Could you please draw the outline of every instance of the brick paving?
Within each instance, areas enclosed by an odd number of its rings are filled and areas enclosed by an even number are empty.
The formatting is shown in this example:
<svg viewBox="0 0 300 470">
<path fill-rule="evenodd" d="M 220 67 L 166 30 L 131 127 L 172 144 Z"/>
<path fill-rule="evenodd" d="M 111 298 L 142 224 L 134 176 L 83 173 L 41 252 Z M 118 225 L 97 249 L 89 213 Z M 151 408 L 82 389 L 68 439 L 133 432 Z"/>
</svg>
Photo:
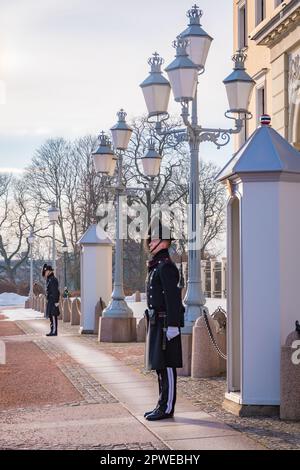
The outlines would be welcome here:
<svg viewBox="0 0 300 470">
<path fill-rule="evenodd" d="M 248 417 L 239 417 L 225 411 L 222 406 L 226 389 L 226 377 L 219 377 L 204 379 L 193 379 L 190 377 L 178 377 L 178 395 L 187 398 L 200 410 L 208 413 L 249 437 L 269 449 L 276 450 L 300 450 L 300 422 L 290 422 L 274 417 L 256 417 L 252 418 Z M 98 343 L 95 336 L 85 337 L 85 341 L 88 341 L 101 349 L 117 358 L 141 373 L 145 375 L 152 375 L 156 383 L 156 378 L 155 374 L 144 370 L 144 344 L 140 343 L 124 344 Z"/>
<path fill-rule="evenodd" d="M 206 412 L 265 447 L 274 450 L 300 450 L 300 423 L 284 421 L 274 417 L 242 418 L 232 415 L 221 408 L 226 388 L 226 377 L 219 377 L 207 379 L 195 379 L 184 377 L 178 377 L 178 395 L 187 398 L 200 410 Z M 35 343 L 50 357 L 54 360 L 60 369 L 82 395 L 82 400 L 69 406 L 81 405 L 88 403 L 109 403 L 117 401 L 109 393 L 78 364 L 48 339 L 39 339 L 34 337 L 41 335 L 25 321 L 16 323 L 27 335 L 31 335 Z M 153 376 L 153 386 L 156 387 L 156 378 L 155 374 L 144 371 L 143 367 L 144 359 L 144 343 L 138 343 L 124 344 L 98 343 L 96 336 L 92 335 L 85 335 L 80 337 L 81 341 L 85 342 L 97 349 L 111 355 L 142 374 Z M 92 446 L 82 446 L 66 447 L 77 449 L 121 449 L 134 448 L 135 443 L 126 444 L 110 443 L 103 445 L 99 443 Z M 60 323 L 60 335 L 78 335 L 78 327 Z M 137 449 L 152 449 L 153 443 L 147 441 L 143 443 L 136 442 Z M 39 441 L 40 448 L 47 448 L 45 443 Z M 158 449 L 160 444 L 155 443 L 154 448 Z M 34 448 L 35 444 L 31 443 L 29 448 Z M 0 421 L 4 418 L 1 412 Z"/>
<path fill-rule="evenodd" d="M 169 448 L 133 417 L 123 405 L 114 397 L 81 365 L 64 351 L 53 338 L 46 338 L 26 321 L 10 322 L 11 332 L 21 336 L 3 336 L 10 357 L 13 352 L 13 371 L 8 363 L 0 371 L 2 379 L 4 375 L 14 389 L 9 391 L 1 380 L 0 388 L 6 388 L 6 402 L 11 392 L 18 395 L 18 400 L 2 403 L 4 409 L 0 409 L 0 450 L 7 450 L 112 450 L 163 450 Z M 64 381 L 57 375 L 58 371 L 67 383 L 69 388 L 76 392 L 71 400 L 66 398 L 64 388 L 60 388 L 60 383 Z M 65 334 L 78 335 L 78 328 L 65 328 Z M 20 355 L 18 351 L 24 351 L 25 355 Z M 53 396 L 50 401 L 48 391 Z M 48 377 L 42 374 L 48 371 Z M 5 322 L 0 322 L 2 328 Z M 42 368 L 37 367 L 37 361 Z M 47 393 L 44 395 L 44 386 Z M 29 363 L 32 370 L 28 369 Z M 20 380 L 17 379 L 17 372 Z"/>
<path fill-rule="evenodd" d="M 90 403 L 114 403 L 118 401 L 111 395 L 79 364 L 67 354 L 58 346 L 52 342 L 46 339 L 39 339 L 34 341 L 55 363 L 64 374 L 68 378 L 75 388 L 79 391 L 83 398 L 79 404 Z"/>
<path fill-rule="evenodd" d="M 76 390 L 65 376 L 59 369 L 54 362 L 49 359 L 37 345 L 32 342 L 10 341 L 6 343 L 6 363 L 1 365 L 0 370 L 0 409 L 7 409 L 16 407 L 38 405 L 42 406 L 46 404 L 61 402 L 72 402 L 81 398 L 80 393 Z"/>
<path fill-rule="evenodd" d="M 24 330 L 22 329 L 17 325 L 13 322 L 3 320 L 5 321 L 0 321 L 0 336 L 3 337 L 7 336 L 24 335 Z"/>
<path fill-rule="evenodd" d="M 46 440 L 44 441 L 40 438 L 27 440 L 22 443 L 16 442 L 12 445 L 8 446 L 5 443 L 1 444 L 1 438 L 0 441 L 0 450 L 88 450 L 92 451 L 103 450 L 107 451 L 124 450 L 130 450 L 143 451 L 150 450 L 148 451 L 159 450 L 167 450 L 168 448 L 161 442 L 154 444 L 151 442 L 136 442 L 124 444 L 124 443 L 101 444 L 101 443 L 94 445 L 69 444 L 65 446 L 61 444 L 51 444 Z"/>
<path fill-rule="evenodd" d="M 90 404 L 47 406 L 10 410 L 0 412 L 1 431 L 0 436 L 0 450 L 25 450 L 29 449 L 34 450 L 40 449 L 45 450 L 117 450 L 124 449 L 159 450 L 168 448 L 143 426 L 119 403 Z"/>
</svg>

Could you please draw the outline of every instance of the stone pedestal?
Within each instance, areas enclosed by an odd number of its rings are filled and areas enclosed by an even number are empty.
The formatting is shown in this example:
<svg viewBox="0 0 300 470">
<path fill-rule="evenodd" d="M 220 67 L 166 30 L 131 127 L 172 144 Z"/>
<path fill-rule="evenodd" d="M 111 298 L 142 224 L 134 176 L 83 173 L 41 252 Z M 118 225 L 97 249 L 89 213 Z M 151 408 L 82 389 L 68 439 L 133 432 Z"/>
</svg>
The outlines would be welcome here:
<svg viewBox="0 0 300 470">
<path fill-rule="evenodd" d="M 101 317 L 99 323 L 99 329 L 98 340 L 101 342 L 135 342 L 137 338 L 136 323 L 136 318 L 119 318 L 105 317 Z"/>
<path fill-rule="evenodd" d="M 60 295 L 59 304 L 59 308 L 61 316 L 62 318 L 63 314 L 63 302 L 64 298 L 61 296 Z"/>
<path fill-rule="evenodd" d="M 191 372 L 191 368 L 192 346 L 192 334 L 182 334 L 181 337 L 182 345 L 182 349 L 183 367 L 178 369 L 177 370 L 178 375 L 181 376 L 190 376 Z"/>
<path fill-rule="evenodd" d="M 280 393 L 280 418 L 287 420 L 295 420 L 300 421 L 300 334 L 296 332 L 292 332 L 287 338 L 285 345 L 281 347 L 281 369 L 280 374 L 281 380 Z"/>
<path fill-rule="evenodd" d="M 199 378 L 214 377 L 221 374 L 219 356 L 210 339 L 205 322 L 204 315 L 197 319 L 197 320 L 193 329 L 192 354 L 191 369 L 191 376 L 194 378 Z M 217 340 L 216 328 L 215 327 L 215 322 L 208 315 L 208 321 L 215 339 Z"/>
<path fill-rule="evenodd" d="M 43 313 L 43 296 L 44 298 L 43 294 L 39 294 L 39 312 Z"/>
<path fill-rule="evenodd" d="M 242 417 L 273 417 L 271 416 L 278 417 L 279 415 L 279 406 L 265 405 L 249 405 L 240 403 L 240 399 L 238 395 L 236 397 L 236 401 L 234 394 L 230 393 L 225 395 L 225 398 L 222 404 L 223 409 L 237 416 Z"/>
<path fill-rule="evenodd" d="M 47 296 L 43 295 L 42 300 L 42 313 L 46 314 L 44 313 L 46 313 L 46 309 L 47 303 L 46 297 Z"/>
<path fill-rule="evenodd" d="M 102 313 L 106 306 L 105 302 L 103 301 L 101 297 L 100 298 L 96 305 L 95 310 L 95 323 L 94 334 L 97 334 L 98 336 L 99 330 L 99 325 L 100 317 L 102 317 Z"/>
<path fill-rule="evenodd" d="M 141 302 L 141 295 L 140 291 L 136 291 L 134 297 L 134 301 L 137 302 Z"/>
<path fill-rule="evenodd" d="M 70 318 L 71 325 L 79 325 L 80 323 L 80 312 L 78 308 L 78 305 L 79 303 L 77 298 L 72 301 L 71 309 L 71 313 Z"/>
<path fill-rule="evenodd" d="M 81 259 L 80 263 L 81 283 L 81 305 L 80 332 L 92 332 L 96 331 L 95 312 L 95 307 L 100 297 L 108 305 L 112 290 L 112 242 L 104 231 L 100 225 L 92 224 L 78 242 L 81 248 Z"/>
<path fill-rule="evenodd" d="M 138 319 L 137 328 L 137 342 L 145 342 L 146 340 L 146 320 L 144 317 L 140 319 Z"/>
<path fill-rule="evenodd" d="M 63 322 L 70 322 L 71 312 L 71 302 L 69 298 L 64 298 L 63 301 L 62 318 Z"/>
</svg>

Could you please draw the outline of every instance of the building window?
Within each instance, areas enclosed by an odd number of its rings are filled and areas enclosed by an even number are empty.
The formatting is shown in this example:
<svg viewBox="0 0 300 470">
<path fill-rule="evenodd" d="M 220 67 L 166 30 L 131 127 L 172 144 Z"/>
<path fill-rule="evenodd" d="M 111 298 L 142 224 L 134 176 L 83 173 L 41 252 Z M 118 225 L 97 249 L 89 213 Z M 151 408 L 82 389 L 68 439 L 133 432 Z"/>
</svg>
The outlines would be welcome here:
<svg viewBox="0 0 300 470">
<path fill-rule="evenodd" d="M 274 5 L 275 8 L 279 7 L 278 6 L 284 2 L 284 0 L 275 0 Z"/>
<path fill-rule="evenodd" d="M 256 25 L 257 25 L 263 21 L 266 17 L 266 0 L 256 0 Z"/>
<path fill-rule="evenodd" d="M 266 114 L 266 91 L 265 86 L 260 86 L 257 90 L 257 125 L 261 124 L 260 123 L 260 119 L 261 115 Z"/>
<path fill-rule="evenodd" d="M 238 45 L 239 49 L 242 49 L 247 46 L 247 17 L 246 4 L 244 3 L 239 7 L 238 14 Z"/>
</svg>

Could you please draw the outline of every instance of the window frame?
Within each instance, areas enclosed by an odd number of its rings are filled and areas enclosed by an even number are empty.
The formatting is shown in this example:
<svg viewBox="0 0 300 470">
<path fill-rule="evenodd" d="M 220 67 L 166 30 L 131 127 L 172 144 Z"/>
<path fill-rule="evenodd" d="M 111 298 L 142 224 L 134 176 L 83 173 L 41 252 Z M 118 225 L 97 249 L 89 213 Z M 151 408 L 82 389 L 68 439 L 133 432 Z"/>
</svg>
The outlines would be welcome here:
<svg viewBox="0 0 300 470">
<path fill-rule="evenodd" d="M 241 49 L 248 47 L 248 34 L 247 13 L 247 4 L 246 0 L 242 0 L 238 5 L 238 48 Z"/>
<path fill-rule="evenodd" d="M 257 27 L 261 22 L 265 20 L 266 16 L 266 0 L 255 0 L 255 23 Z"/>
</svg>

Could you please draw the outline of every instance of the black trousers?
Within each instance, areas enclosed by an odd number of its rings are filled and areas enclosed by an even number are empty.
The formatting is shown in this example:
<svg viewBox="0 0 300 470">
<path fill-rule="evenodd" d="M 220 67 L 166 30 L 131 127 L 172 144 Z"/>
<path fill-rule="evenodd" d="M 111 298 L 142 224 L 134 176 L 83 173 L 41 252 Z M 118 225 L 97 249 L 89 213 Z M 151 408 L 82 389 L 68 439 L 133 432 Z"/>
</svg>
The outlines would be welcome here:
<svg viewBox="0 0 300 470">
<path fill-rule="evenodd" d="M 57 315 L 49 315 L 50 323 L 50 330 L 52 334 L 56 334 L 57 336 L 58 328 L 58 319 Z"/>
<path fill-rule="evenodd" d="M 173 414 L 175 406 L 176 400 L 177 373 L 176 368 L 163 368 L 165 369 L 156 370 L 158 378 L 159 392 L 159 398 L 158 405 L 159 409 L 168 414 Z"/>
</svg>

